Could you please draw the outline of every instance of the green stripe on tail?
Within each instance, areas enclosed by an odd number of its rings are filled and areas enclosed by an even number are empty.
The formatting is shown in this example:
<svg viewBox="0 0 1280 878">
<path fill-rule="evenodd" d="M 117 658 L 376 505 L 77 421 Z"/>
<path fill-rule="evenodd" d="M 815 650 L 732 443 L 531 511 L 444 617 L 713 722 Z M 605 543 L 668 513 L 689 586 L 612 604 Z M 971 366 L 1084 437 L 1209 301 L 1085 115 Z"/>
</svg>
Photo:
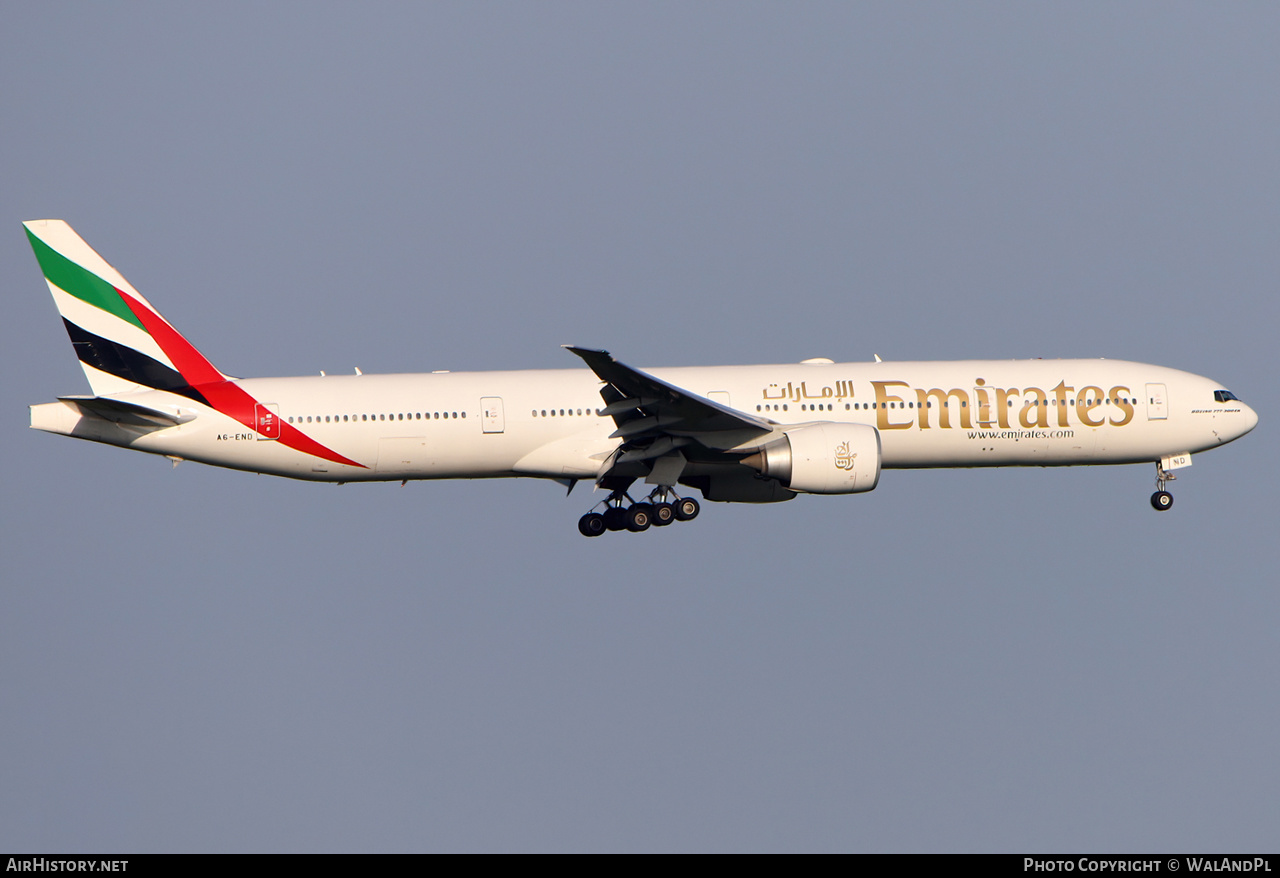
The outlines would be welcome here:
<svg viewBox="0 0 1280 878">
<path fill-rule="evenodd" d="M 143 324 L 122 299 L 117 291 L 111 284 L 71 261 L 50 247 L 27 228 L 26 232 L 43 273 L 47 280 L 69 294 L 120 318 L 146 331 Z"/>
</svg>

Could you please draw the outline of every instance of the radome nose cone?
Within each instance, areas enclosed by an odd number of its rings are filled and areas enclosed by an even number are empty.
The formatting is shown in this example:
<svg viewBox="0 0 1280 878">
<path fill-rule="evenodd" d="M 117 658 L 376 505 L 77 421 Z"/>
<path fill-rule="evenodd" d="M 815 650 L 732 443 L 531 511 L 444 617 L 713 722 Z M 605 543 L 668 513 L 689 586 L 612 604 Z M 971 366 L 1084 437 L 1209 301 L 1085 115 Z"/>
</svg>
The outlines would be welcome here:
<svg viewBox="0 0 1280 878">
<path fill-rule="evenodd" d="M 1250 406 L 1242 404 L 1242 415 L 1244 419 L 1240 435 L 1248 434 L 1258 423 L 1258 415 Z"/>
</svg>

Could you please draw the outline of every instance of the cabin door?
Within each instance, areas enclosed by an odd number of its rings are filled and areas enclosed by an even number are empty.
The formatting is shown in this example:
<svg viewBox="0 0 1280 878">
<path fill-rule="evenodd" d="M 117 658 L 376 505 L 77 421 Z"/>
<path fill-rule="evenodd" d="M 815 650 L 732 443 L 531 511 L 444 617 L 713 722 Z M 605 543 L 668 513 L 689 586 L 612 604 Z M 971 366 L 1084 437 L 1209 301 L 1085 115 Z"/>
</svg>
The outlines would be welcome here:
<svg viewBox="0 0 1280 878">
<path fill-rule="evenodd" d="M 1146 384 L 1147 402 L 1147 415 L 1149 420 L 1162 419 L 1167 419 L 1166 384 Z"/>
<path fill-rule="evenodd" d="M 502 399 L 498 397 L 486 397 L 481 399 L 482 433 L 503 433 L 505 428 L 504 412 Z"/>
</svg>

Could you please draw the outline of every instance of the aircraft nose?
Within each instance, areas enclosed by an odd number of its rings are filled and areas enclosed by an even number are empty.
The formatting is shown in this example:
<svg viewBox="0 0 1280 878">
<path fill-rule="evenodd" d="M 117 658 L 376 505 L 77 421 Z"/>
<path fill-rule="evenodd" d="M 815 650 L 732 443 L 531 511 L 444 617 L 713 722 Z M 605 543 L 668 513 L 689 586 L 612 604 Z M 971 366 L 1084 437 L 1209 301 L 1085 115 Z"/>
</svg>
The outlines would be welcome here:
<svg viewBox="0 0 1280 878">
<path fill-rule="evenodd" d="M 1239 435 L 1243 436 L 1252 430 L 1258 424 L 1258 415 L 1249 405 L 1241 403 L 1241 415 L 1242 421 Z"/>
</svg>

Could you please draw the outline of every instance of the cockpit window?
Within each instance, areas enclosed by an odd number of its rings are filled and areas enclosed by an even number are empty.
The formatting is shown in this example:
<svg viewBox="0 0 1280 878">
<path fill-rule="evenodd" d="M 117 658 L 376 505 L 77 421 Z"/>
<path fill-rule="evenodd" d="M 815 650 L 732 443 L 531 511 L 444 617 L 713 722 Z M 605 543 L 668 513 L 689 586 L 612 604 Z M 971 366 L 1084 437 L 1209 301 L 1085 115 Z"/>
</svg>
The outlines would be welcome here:
<svg viewBox="0 0 1280 878">
<path fill-rule="evenodd" d="M 1235 401 L 1238 399 L 1231 391 L 1219 389 L 1214 392 L 1214 397 L 1215 401 L 1220 402 Z"/>
</svg>

